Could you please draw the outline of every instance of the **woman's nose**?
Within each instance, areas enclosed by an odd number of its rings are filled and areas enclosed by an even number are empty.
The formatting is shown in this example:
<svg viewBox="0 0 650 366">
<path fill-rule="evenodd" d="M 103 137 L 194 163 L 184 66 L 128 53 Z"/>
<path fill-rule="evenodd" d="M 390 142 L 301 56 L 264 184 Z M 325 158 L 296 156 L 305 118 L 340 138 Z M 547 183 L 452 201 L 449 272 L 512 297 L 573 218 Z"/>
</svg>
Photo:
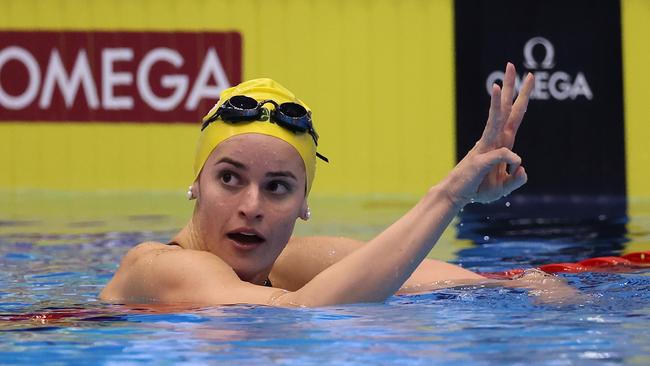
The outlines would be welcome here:
<svg viewBox="0 0 650 366">
<path fill-rule="evenodd" d="M 255 185 L 251 185 L 250 187 L 243 192 L 242 199 L 240 203 L 239 211 L 239 215 L 245 218 L 259 220 L 263 218 L 263 206 L 262 197 L 259 190 Z"/>
</svg>

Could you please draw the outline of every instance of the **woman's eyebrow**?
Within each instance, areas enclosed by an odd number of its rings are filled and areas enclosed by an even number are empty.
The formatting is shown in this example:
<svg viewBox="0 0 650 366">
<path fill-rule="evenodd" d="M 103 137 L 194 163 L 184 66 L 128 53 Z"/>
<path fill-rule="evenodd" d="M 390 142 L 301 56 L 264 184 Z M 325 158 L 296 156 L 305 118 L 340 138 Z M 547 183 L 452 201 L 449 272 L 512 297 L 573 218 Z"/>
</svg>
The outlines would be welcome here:
<svg viewBox="0 0 650 366">
<path fill-rule="evenodd" d="M 240 169 L 244 170 L 248 170 L 247 166 L 243 163 L 228 157 L 224 157 L 220 159 L 214 164 L 216 165 L 220 163 L 227 163 L 232 165 Z M 298 180 L 294 174 L 290 171 L 278 171 L 274 172 L 269 172 L 265 174 L 268 177 L 286 177 L 291 178 L 297 181 Z"/>
<path fill-rule="evenodd" d="M 270 172 L 266 173 L 266 176 L 269 177 L 288 177 L 293 179 L 297 181 L 297 179 L 295 175 L 292 172 L 288 171 L 280 171 L 276 172 Z"/>
<path fill-rule="evenodd" d="M 246 165 L 240 162 L 227 157 L 223 157 L 214 164 L 216 165 L 220 163 L 227 163 L 232 165 L 236 167 L 237 168 L 244 170 L 248 170 L 247 169 Z"/>
</svg>

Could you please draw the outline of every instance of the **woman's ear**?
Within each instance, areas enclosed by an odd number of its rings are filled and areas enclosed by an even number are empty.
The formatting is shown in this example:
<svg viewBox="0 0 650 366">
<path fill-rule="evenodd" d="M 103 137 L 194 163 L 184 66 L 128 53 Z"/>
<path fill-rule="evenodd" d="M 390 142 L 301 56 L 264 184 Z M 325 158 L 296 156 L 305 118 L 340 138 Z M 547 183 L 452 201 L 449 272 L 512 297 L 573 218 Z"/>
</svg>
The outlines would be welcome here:
<svg viewBox="0 0 650 366">
<path fill-rule="evenodd" d="M 300 217 L 302 220 L 307 221 L 310 219 L 311 214 L 310 209 L 308 205 L 307 200 L 305 199 L 301 208 L 301 212 Z"/>
</svg>

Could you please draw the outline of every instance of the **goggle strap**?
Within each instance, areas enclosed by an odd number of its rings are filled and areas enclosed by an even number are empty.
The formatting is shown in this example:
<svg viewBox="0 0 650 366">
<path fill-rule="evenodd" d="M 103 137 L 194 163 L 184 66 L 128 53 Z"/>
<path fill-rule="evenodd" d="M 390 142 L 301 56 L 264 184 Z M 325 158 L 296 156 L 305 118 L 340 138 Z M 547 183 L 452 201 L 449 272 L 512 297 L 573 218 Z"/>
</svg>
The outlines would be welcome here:
<svg viewBox="0 0 650 366">
<path fill-rule="evenodd" d="M 219 116 L 219 114 L 218 112 L 204 122 L 203 123 L 201 128 L 201 132 L 202 131 L 211 123 L 217 120 Z"/>
</svg>

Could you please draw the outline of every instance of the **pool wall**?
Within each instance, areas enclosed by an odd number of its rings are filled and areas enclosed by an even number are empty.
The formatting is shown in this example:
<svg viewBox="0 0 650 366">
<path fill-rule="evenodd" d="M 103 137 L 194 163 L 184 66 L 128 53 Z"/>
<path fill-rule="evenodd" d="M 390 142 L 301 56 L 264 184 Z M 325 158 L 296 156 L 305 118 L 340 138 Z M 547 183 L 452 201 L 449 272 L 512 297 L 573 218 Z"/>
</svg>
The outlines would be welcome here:
<svg viewBox="0 0 650 366">
<path fill-rule="evenodd" d="M 397 194 L 420 194 L 445 174 L 455 162 L 455 124 L 454 1 L 251 1 L 92 1 L 88 2 L 7 0 L 0 15 L 0 37 L 4 49 L 12 44 L 12 32 L 114 32 L 117 38 L 132 31 L 145 42 L 148 35 L 167 32 L 193 34 L 235 32 L 241 36 L 241 79 L 271 76 L 297 92 L 314 110 L 320 139 L 319 150 L 330 157 L 332 164 L 319 164 L 314 195 Z M 191 178 L 190 169 L 198 125 L 184 121 L 132 121 L 140 117 L 129 115 L 123 120 L 99 121 L 91 115 L 85 120 L 41 120 L 32 117 L 7 119 L 10 110 L 3 107 L 0 118 L 0 190 L 35 189 L 74 191 L 118 190 L 184 190 Z M 625 157 L 627 193 L 633 197 L 650 197 L 650 151 L 646 148 L 650 137 L 650 110 L 647 106 L 650 65 L 650 5 L 644 0 L 621 1 L 621 13 L 625 132 Z M 40 85 L 33 103 L 35 108 L 44 88 Z M 113 90 L 116 97 L 128 92 L 118 86 Z"/>
</svg>

